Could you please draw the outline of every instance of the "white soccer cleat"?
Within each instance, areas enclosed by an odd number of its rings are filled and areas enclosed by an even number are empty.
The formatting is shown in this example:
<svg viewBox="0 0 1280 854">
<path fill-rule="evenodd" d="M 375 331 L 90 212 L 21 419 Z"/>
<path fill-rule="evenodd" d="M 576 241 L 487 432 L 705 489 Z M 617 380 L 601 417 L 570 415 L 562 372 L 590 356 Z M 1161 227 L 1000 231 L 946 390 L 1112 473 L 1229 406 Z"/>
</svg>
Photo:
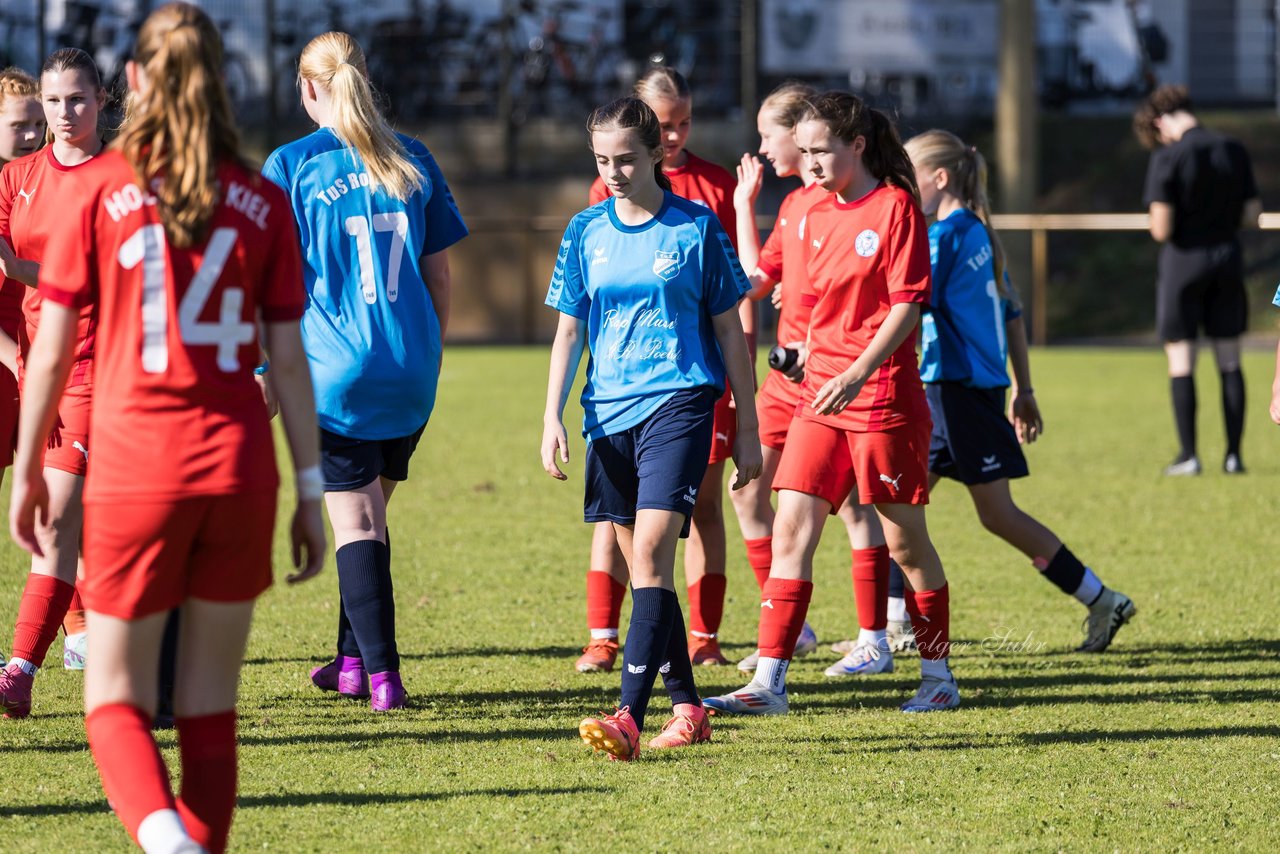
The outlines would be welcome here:
<svg viewBox="0 0 1280 854">
<path fill-rule="evenodd" d="M 828 677 L 843 677 L 873 675 L 893 672 L 894 667 L 892 654 L 869 643 L 855 644 L 853 649 L 840 660 L 826 669 L 824 674 Z"/>
<path fill-rule="evenodd" d="M 924 678 L 919 689 L 913 699 L 902 705 L 901 711 L 911 713 L 942 711 L 957 708 L 960 702 L 958 687 L 953 675 L 946 679 L 934 678 Z"/>
<path fill-rule="evenodd" d="M 786 694 L 775 694 L 766 687 L 753 680 L 736 692 L 718 697 L 704 698 L 703 703 L 705 708 L 713 714 L 770 715 L 782 715 L 788 713 L 788 700 Z"/>
<path fill-rule="evenodd" d="M 754 673 L 760 657 L 760 651 L 757 649 L 737 663 L 737 669 L 742 672 L 750 674 Z"/>
<path fill-rule="evenodd" d="M 1119 629 L 1136 614 L 1136 608 L 1131 600 L 1123 594 L 1109 588 L 1104 588 L 1098 598 L 1089 608 L 1089 614 L 1085 621 L 1086 638 L 1083 644 L 1077 648 L 1077 652 L 1102 652 L 1108 648 Z"/>
<path fill-rule="evenodd" d="M 796 642 L 794 650 L 793 657 L 801 657 L 816 651 L 818 644 L 818 639 L 816 633 L 810 625 L 806 621 Z"/>
<path fill-rule="evenodd" d="M 65 636 L 64 643 L 64 652 L 63 663 L 64 669 L 81 671 L 85 669 L 87 646 L 87 632 L 81 632 Z"/>
</svg>

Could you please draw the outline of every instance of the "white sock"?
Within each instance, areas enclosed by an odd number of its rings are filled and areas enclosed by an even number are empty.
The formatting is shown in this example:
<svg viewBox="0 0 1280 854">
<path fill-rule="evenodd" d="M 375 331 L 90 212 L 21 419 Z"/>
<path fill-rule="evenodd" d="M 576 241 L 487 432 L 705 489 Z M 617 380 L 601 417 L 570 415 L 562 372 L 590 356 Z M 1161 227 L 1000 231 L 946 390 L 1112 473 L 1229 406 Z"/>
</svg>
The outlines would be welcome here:
<svg viewBox="0 0 1280 854">
<path fill-rule="evenodd" d="M 594 629 L 590 630 L 590 636 L 592 640 L 605 639 L 617 639 L 620 631 L 616 628 Z"/>
<path fill-rule="evenodd" d="M 15 657 L 9 660 L 9 664 L 16 666 L 25 673 L 30 676 L 34 677 L 40 668 L 36 665 L 20 657 Z"/>
<path fill-rule="evenodd" d="M 949 669 L 948 658 L 944 657 L 939 659 L 921 659 L 921 669 L 922 679 L 937 678 L 945 681 L 953 678 Z"/>
<path fill-rule="evenodd" d="M 859 629 L 858 644 L 866 644 L 885 651 L 888 647 L 886 633 L 885 629 L 877 630 Z"/>
<path fill-rule="evenodd" d="M 695 630 L 691 630 L 690 633 L 692 636 L 704 639 L 712 639 L 716 637 L 716 633 L 708 633 L 700 632 Z"/>
<path fill-rule="evenodd" d="M 760 656 L 753 681 L 765 687 L 773 693 L 780 695 L 786 693 L 785 677 L 790 663 L 789 659 L 772 658 Z"/>
<path fill-rule="evenodd" d="M 189 846 L 192 841 L 176 810 L 164 809 L 153 812 L 145 817 L 139 826 L 136 834 L 139 846 L 148 854 L 172 854 L 179 851 L 190 850 Z"/>
<path fill-rule="evenodd" d="M 1076 599 L 1087 606 L 1091 606 L 1099 597 L 1103 589 L 1103 584 L 1090 568 L 1086 567 L 1084 575 L 1079 586 L 1073 594 Z"/>
<path fill-rule="evenodd" d="M 905 603 L 905 599 L 901 597 L 888 597 L 888 609 L 887 616 L 889 621 L 906 622 L 909 618 Z"/>
</svg>

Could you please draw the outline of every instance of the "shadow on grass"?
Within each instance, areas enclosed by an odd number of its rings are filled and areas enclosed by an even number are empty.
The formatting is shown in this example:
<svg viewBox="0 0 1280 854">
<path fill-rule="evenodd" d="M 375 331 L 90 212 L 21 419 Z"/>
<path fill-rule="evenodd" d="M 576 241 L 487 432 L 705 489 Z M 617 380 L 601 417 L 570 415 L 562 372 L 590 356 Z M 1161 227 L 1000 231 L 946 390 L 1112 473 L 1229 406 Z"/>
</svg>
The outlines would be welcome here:
<svg viewBox="0 0 1280 854">
<path fill-rule="evenodd" d="M 489 658 L 494 657 L 524 657 L 554 659 L 576 659 L 582 652 L 581 646 L 553 646 L 529 647 L 514 645 L 509 647 L 491 646 L 444 648 L 423 653 L 417 652 L 400 652 L 401 660 L 418 661 L 429 661 L 463 657 Z M 314 666 L 327 663 L 323 655 L 313 656 L 287 656 L 253 657 L 245 659 L 244 665 L 306 664 Z"/>
<path fill-rule="evenodd" d="M 285 793 L 266 795 L 240 796 L 237 802 L 237 809 L 247 809 L 327 805 L 357 806 L 375 804 L 445 801 L 469 797 L 510 797 L 597 794 L 610 794 L 611 790 L 605 787 L 579 786 L 548 788 L 495 788 L 457 791 L 405 793 L 349 792 Z M 56 816 L 107 813 L 111 812 L 105 800 L 83 801 L 15 806 L 0 805 L 0 818 Z"/>
</svg>

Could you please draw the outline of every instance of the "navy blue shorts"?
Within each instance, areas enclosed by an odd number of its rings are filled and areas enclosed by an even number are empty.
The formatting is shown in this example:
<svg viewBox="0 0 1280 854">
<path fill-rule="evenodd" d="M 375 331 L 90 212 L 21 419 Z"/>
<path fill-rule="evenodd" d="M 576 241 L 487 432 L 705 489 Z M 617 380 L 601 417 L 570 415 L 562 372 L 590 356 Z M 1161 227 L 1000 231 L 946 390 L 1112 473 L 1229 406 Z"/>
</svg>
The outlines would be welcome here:
<svg viewBox="0 0 1280 854">
<path fill-rule="evenodd" d="M 407 480 L 409 463 L 426 425 L 425 424 L 409 436 L 385 440 L 366 440 L 346 437 L 321 428 L 321 463 L 325 492 L 353 491 L 362 488 L 380 477 L 395 481 Z"/>
<path fill-rule="evenodd" d="M 972 388 L 956 382 L 926 383 L 925 388 L 933 423 L 929 454 L 929 469 L 931 473 L 956 480 L 966 485 L 974 485 L 1027 476 L 1029 471 L 1014 429 L 1004 413 L 1005 388 L 986 389 Z"/>
<path fill-rule="evenodd" d="M 689 521 L 708 462 L 712 441 L 714 409 L 719 394 L 710 386 L 678 391 L 646 420 L 628 430 L 591 441 L 586 452 L 584 516 L 587 522 L 608 521 L 626 525 L 634 524 L 638 509 L 666 510 L 685 514 L 685 523 L 680 536 L 688 537 Z"/>
</svg>

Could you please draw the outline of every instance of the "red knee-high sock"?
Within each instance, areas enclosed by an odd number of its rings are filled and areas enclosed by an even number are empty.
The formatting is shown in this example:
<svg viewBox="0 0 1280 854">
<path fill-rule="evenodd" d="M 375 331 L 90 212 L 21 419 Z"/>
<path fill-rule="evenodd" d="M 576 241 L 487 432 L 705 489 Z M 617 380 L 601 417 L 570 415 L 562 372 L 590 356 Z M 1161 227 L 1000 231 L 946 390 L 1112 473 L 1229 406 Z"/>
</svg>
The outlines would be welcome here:
<svg viewBox="0 0 1280 854">
<path fill-rule="evenodd" d="M 622 603 L 625 596 L 626 587 L 612 578 L 608 572 L 590 571 L 587 574 L 587 621 L 588 629 L 618 629 Z"/>
<path fill-rule="evenodd" d="M 868 630 L 884 630 L 887 624 L 889 568 L 889 549 L 884 545 L 871 548 L 852 550 L 852 575 L 856 607 L 860 629 Z"/>
<path fill-rule="evenodd" d="M 80 595 L 79 589 L 75 588 L 65 616 L 62 623 L 64 634 L 69 635 L 77 634 L 85 632 L 87 627 L 85 613 L 85 608 Z"/>
<path fill-rule="evenodd" d="M 769 576 L 772 562 L 772 536 L 744 540 L 748 562 L 755 575 L 758 585 L 762 591 Z"/>
<path fill-rule="evenodd" d="M 782 659 L 792 659 L 796 642 L 802 630 L 810 601 L 813 587 L 813 582 L 789 579 L 769 578 L 763 589 L 758 636 L 758 644 L 761 656 Z"/>
<path fill-rule="evenodd" d="M 690 631 L 697 635 L 714 636 L 718 631 L 723 615 L 726 585 L 726 575 L 706 574 L 698 581 L 688 587 L 688 593 L 690 617 Z"/>
<path fill-rule="evenodd" d="M 42 665 L 49 647 L 56 637 L 73 595 L 74 587 L 51 576 L 32 573 L 28 576 L 20 604 L 14 632 L 12 655 L 30 662 L 38 667 Z"/>
<path fill-rule="evenodd" d="M 235 805 L 237 783 L 236 712 L 232 710 L 216 714 L 194 717 L 179 717 L 175 719 L 178 736 L 182 767 L 182 784 L 177 809 L 189 834 L 206 849 L 217 854 L 225 851 Z"/>
<path fill-rule="evenodd" d="M 911 619 L 918 649 L 922 658 L 936 660 L 948 657 L 950 648 L 949 627 L 949 584 L 931 591 L 905 591 L 905 603 Z"/>
<path fill-rule="evenodd" d="M 139 826 L 146 817 L 159 810 L 176 809 L 166 767 L 151 733 L 151 716 L 135 706 L 124 704 L 110 704 L 96 708 L 86 716 L 85 725 L 89 744 L 100 774 L 107 799 L 128 832 L 136 841 Z"/>
</svg>

